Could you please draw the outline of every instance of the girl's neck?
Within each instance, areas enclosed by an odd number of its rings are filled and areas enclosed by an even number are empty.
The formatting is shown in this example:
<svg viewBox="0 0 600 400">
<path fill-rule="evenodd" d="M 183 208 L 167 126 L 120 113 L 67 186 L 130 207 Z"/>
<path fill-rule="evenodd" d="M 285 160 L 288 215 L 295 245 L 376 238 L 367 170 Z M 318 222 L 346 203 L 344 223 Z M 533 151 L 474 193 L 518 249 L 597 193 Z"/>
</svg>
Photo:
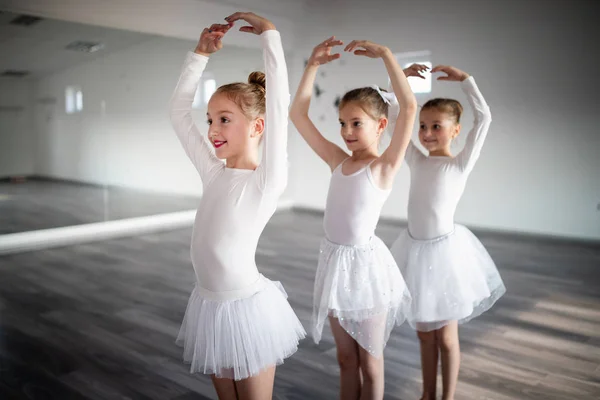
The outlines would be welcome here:
<svg viewBox="0 0 600 400">
<path fill-rule="evenodd" d="M 453 156 L 449 148 L 443 148 L 445 149 L 441 149 L 432 151 L 429 152 L 429 156 L 438 157 L 453 157 Z"/>
<path fill-rule="evenodd" d="M 379 157 L 378 149 L 372 146 L 365 149 L 356 151 L 353 151 L 351 157 L 352 161 L 361 161 L 374 159 Z"/>
<path fill-rule="evenodd" d="M 257 156 L 249 155 L 245 154 L 243 155 L 231 157 L 226 159 L 226 167 L 232 169 L 238 169 L 255 170 L 259 164 L 257 160 Z"/>
</svg>

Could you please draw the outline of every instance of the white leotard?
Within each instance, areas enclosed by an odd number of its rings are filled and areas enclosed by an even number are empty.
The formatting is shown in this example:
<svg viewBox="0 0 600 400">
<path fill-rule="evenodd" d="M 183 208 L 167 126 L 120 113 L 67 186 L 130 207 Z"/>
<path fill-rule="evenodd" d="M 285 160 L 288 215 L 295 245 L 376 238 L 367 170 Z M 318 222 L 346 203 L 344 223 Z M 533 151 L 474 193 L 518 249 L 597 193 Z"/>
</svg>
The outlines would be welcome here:
<svg viewBox="0 0 600 400">
<path fill-rule="evenodd" d="M 191 52 L 187 56 L 180 78 L 172 98 L 170 113 L 172 124 L 183 147 L 199 173 L 203 183 L 203 195 L 195 220 L 191 245 L 191 256 L 199 287 L 221 299 L 243 297 L 256 291 L 256 286 L 260 276 L 255 261 L 255 252 L 260 235 L 276 208 L 278 200 L 287 183 L 287 142 L 288 110 L 290 99 L 287 70 L 279 31 L 269 30 L 261 34 L 261 40 L 263 45 L 267 87 L 264 143 L 262 160 L 257 170 L 231 169 L 215 156 L 208 144 L 192 120 L 191 109 L 195 93 L 208 58 Z"/>
<path fill-rule="evenodd" d="M 352 174 L 346 176 L 342 172 L 343 161 L 332 173 L 327 199 L 324 217 L 324 228 L 327 239 L 334 243 L 344 245 L 359 245 L 366 244 L 375 234 L 375 229 L 380 216 L 381 210 L 391 191 L 378 188 L 375 184 L 370 167 L 371 163 Z"/>
<path fill-rule="evenodd" d="M 471 76 L 460 84 L 474 110 L 474 125 L 468 136 L 463 150 L 455 157 L 446 157 L 426 156 L 411 142 L 408 147 L 405 158 L 410 168 L 411 180 L 408 207 L 408 227 L 410 235 L 416 239 L 431 239 L 450 233 L 454 228 L 454 216 L 457 205 L 463 193 L 467 179 L 479 155 L 492 120 L 490 110 L 473 78 Z"/>
</svg>

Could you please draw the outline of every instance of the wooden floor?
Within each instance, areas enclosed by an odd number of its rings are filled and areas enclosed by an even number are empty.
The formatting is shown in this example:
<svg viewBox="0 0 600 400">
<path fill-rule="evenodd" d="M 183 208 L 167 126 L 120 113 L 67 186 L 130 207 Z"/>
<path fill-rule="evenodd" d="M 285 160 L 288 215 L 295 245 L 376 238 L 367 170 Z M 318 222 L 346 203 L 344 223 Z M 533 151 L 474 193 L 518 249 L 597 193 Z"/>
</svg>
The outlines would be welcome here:
<svg viewBox="0 0 600 400">
<path fill-rule="evenodd" d="M 106 187 L 81 183 L 37 178 L 21 183 L 12 183 L 0 180 L 0 235 L 4 234 L 114 220 L 152 215 L 156 214 L 196 209 L 201 198 L 192 196 L 171 195 L 110 186 Z"/>
<path fill-rule="evenodd" d="M 136 399 L 184 400 L 216 398 L 208 378 L 201 375 L 190 375 L 174 342 L 193 283 L 194 277 L 189 259 L 190 228 L 185 230 L 0 257 L 0 399 Z M 507 287 L 507 293 L 490 312 L 461 327 L 462 363 L 457 399 L 473 400 L 492 399 L 600 399 L 600 245 L 476 232 L 497 263 Z M 269 278 L 281 281 L 287 290 L 290 302 L 305 326 L 309 327 L 313 278 L 315 273 L 322 217 L 311 213 L 285 212 L 276 215 L 268 226 L 260 242 L 257 260 L 262 272 Z M 339 388 L 334 343 L 327 328 L 323 341 L 317 346 L 308 339 L 302 342 L 300 350 L 276 371 L 275 399 L 335 399 Z M 418 346 L 414 332 L 405 325 L 394 331 L 386 349 L 386 399 L 417 400 L 420 394 L 420 368 Z M 381 223 L 378 234 L 390 245 L 400 229 L 399 225 Z"/>
</svg>

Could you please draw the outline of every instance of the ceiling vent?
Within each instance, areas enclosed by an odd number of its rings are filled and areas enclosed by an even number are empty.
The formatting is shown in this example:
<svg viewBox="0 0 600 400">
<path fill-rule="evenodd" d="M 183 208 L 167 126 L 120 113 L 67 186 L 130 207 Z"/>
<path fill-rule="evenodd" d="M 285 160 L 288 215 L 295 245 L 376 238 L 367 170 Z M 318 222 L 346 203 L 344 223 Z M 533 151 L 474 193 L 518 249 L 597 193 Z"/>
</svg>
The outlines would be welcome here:
<svg viewBox="0 0 600 400">
<path fill-rule="evenodd" d="M 23 78 L 24 77 L 30 74 L 30 72 L 29 71 L 19 70 L 12 70 L 8 69 L 10 70 L 5 70 L 0 73 L 0 76 L 5 77 Z"/>
<path fill-rule="evenodd" d="M 33 25 L 41 21 L 42 19 L 43 18 L 33 16 L 25 15 L 21 15 L 17 17 L 10 21 L 10 24 L 15 25 L 28 27 Z"/>
<path fill-rule="evenodd" d="M 66 48 L 67 50 L 88 53 L 92 53 L 102 49 L 104 46 L 104 44 L 99 42 L 77 41 L 67 44 Z"/>
</svg>

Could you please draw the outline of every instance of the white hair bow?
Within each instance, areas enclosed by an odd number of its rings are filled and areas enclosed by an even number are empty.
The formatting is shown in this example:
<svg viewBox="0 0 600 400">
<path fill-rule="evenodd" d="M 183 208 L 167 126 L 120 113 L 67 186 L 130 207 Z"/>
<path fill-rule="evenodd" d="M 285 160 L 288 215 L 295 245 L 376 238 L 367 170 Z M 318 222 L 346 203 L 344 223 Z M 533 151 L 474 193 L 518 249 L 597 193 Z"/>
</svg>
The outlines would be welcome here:
<svg viewBox="0 0 600 400">
<path fill-rule="evenodd" d="M 393 134 L 399 113 L 399 104 L 395 95 L 393 91 L 387 92 L 382 91 L 377 85 L 371 85 L 370 87 L 377 91 L 382 98 L 385 103 L 389 105 L 388 112 L 388 125 L 387 129 L 391 136 Z"/>
</svg>

